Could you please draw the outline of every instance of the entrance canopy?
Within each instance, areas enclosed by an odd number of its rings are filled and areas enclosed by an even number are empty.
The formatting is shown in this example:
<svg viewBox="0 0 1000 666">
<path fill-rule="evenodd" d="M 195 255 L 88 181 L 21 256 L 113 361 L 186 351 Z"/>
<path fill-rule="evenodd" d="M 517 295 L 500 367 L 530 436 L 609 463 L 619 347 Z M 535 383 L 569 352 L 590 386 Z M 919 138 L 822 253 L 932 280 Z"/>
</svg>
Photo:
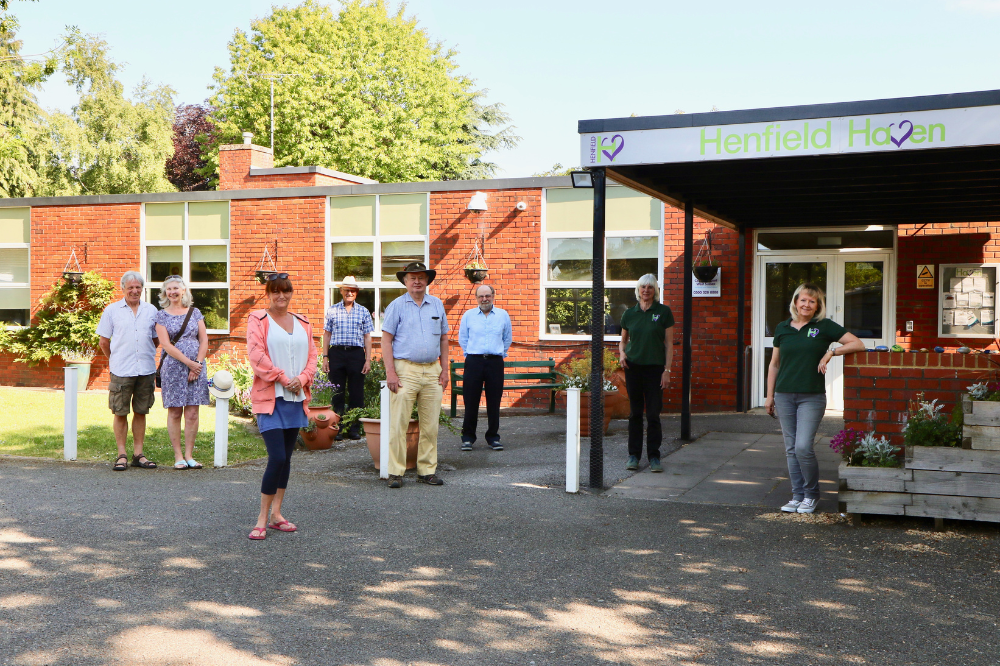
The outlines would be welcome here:
<svg viewBox="0 0 1000 666">
<path fill-rule="evenodd" d="M 1000 90 L 979 92 L 752 110 L 578 121 L 583 167 L 605 167 L 608 177 L 679 207 L 691 201 L 696 215 L 732 228 L 995 221 L 1000 219 Z"/>
</svg>

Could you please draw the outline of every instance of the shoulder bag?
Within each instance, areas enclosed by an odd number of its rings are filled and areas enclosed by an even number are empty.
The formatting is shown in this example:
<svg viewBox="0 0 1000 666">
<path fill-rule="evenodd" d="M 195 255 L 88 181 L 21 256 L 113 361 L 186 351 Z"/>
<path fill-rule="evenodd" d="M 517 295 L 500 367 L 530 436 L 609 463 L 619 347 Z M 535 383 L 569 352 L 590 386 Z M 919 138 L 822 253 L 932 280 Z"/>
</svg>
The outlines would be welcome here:
<svg viewBox="0 0 1000 666">
<path fill-rule="evenodd" d="M 188 312 L 178 333 L 170 338 L 171 345 L 175 345 L 186 329 L 194 309 L 193 305 L 189 307 Z M 155 386 L 158 388 L 162 388 L 161 383 L 161 371 L 163 363 L 167 355 L 167 352 L 164 348 L 155 375 Z"/>
</svg>

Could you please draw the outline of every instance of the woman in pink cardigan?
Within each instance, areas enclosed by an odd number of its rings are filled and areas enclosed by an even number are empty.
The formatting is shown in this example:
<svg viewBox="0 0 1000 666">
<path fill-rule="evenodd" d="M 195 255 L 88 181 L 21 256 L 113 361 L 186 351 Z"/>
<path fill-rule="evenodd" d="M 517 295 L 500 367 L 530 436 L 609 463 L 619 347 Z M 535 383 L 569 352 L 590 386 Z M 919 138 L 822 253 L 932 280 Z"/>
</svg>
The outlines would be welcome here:
<svg viewBox="0 0 1000 666">
<path fill-rule="evenodd" d="M 256 525 L 249 535 L 252 540 L 265 540 L 268 528 L 286 532 L 296 531 L 297 527 L 282 516 L 281 507 L 290 473 L 290 460 L 300 429 L 308 424 L 307 407 L 310 400 L 310 389 L 317 366 L 317 352 L 313 341 L 311 324 L 304 316 L 289 312 L 288 307 L 294 291 L 287 272 L 268 275 L 266 294 L 269 300 L 268 308 L 251 313 L 248 319 L 247 334 L 248 357 L 255 374 L 251 392 L 251 402 L 268 454 L 268 462 L 262 479 L 260 511 Z"/>
</svg>

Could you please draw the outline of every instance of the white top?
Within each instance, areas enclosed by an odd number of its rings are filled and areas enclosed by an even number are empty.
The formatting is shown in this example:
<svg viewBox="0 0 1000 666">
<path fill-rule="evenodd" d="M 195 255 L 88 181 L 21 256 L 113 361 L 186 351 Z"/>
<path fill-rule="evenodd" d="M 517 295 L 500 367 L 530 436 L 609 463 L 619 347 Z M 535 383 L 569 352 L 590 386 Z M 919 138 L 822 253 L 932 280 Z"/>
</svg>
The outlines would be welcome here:
<svg viewBox="0 0 1000 666">
<path fill-rule="evenodd" d="M 300 323 L 297 318 L 293 317 L 293 331 L 290 335 L 268 314 L 269 324 L 267 340 L 268 351 L 272 364 L 277 368 L 283 371 L 287 378 L 294 379 L 303 372 L 308 361 L 309 349 L 309 341 L 304 328 Z M 279 383 L 275 381 L 275 396 L 289 402 L 301 402 L 305 400 L 304 392 L 293 393 Z"/>
<path fill-rule="evenodd" d="M 124 299 L 106 306 L 96 330 L 97 334 L 110 340 L 109 372 L 120 377 L 135 377 L 155 374 L 156 369 L 155 352 L 157 347 L 153 340 L 156 336 L 155 329 L 155 318 L 158 310 L 150 303 L 141 300 L 136 312 L 134 312 Z"/>
</svg>

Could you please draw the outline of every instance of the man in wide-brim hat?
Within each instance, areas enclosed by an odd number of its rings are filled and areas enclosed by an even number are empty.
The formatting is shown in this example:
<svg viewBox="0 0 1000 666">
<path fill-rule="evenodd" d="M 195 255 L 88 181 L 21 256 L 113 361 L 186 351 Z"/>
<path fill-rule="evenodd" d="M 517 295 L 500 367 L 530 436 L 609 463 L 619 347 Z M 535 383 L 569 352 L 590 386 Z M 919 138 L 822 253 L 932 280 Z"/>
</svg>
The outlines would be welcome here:
<svg viewBox="0 0 1000 666">
<path fill-rule="evenodd" d="M 382 323 L 382 351 L 390 397 L 390 452 L 388 467 L 390 488 L 401 488 L 406 466 L 406 432 L 413 405 L 417 404 L 420 427 L 417 461 L 417 481 L 436 486 L 444 483 L 436 474 L 438 426 L 443 392 L 449 382 L 449 327 L 442 301 L 425 291 L 437 274 L 420 262 L 412 262 L 396 275 L 408 291 L 386 307 Z"/>
<path fill-rule="evenodd" d="M 366 308 L 356 302 L 360 288 L 354 276 L 345 276 L 339 286 L 341 301 L 327 309 L 324 322 L 323 345 L 323 369 L 328 375 L 329 381 L 335 385 L 332 401 L 333 409 L 342 416 L 347 410 L 364 407 L 364 376 L 369 372 L 372 355 L 372 333 L 374 329 L 372 315 Z M 355 421 L 347 435 L 351 439 L 360 439 L 360 423 Z M 337 439 L 342 440 L 344 435 L 338 432 Z"/>
</svg>

